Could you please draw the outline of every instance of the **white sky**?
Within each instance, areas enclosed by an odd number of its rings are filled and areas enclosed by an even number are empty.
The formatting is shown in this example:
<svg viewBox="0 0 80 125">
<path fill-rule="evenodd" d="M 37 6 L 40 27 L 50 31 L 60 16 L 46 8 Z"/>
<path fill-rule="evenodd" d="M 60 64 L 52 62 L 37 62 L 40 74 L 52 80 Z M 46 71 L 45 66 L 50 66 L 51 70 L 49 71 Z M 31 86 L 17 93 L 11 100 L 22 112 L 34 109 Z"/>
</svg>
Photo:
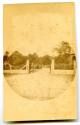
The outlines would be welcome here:
<svg viewBox="0 0 80 125">
<path fill-rule="evenodd" d="M 17 50 L 26 55 L 30 53 L 36 52 L 37 54 L 41 56 L 45 54 L 48 54 L 53 55 L 53 48 L 55 48 L 57 44 L 58 44 L 62 41 L 67 41 L 73 46 L 74 39 L 73 34 L 73 18 L 68 14 L 61 13 L 57 12 L 54 13 L 50 12 L 39 12 L 41 11 L 34 13 L 27 13 L 27 10 L 25 13 L 17 14 L 12 16 L 11 21 L 11 30 L 10 39 L 8 41 L 8 45 L 7 43 L 5 48 L 9 51 L 12 52 L 16 50 Z"/>
</svg>

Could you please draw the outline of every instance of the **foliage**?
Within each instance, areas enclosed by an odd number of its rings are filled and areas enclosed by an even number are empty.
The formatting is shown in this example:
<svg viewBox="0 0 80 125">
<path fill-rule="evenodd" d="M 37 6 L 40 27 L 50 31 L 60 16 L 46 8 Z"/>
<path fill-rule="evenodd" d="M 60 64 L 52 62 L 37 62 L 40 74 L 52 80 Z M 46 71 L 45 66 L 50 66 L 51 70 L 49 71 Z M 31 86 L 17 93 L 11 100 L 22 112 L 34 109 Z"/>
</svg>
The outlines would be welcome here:
<svg viewBox="0 0 80 125">
<path fill-rule="evenodd" d="M 54 49 L 58 52 L 58 56 L 56 57 L 55 58 L 55 69 L 73 69 L 74 65 L 74 62 L 73 57 L 75 57 L 75 56 L 74 52 L 72 55 L 71 51 L 71 47 L 68 42 L 62 41 L 60 46 Z"/>
<path fill-rule="evenodd" d="M 45 65 L 51 65 L 51 57 L 48 55 L 46 55 L 42 57 L 42 64 Z"/>
<path fill-rule="evenodd" d="M 27 57 L 22 55 L 22 54 L 17 51 L 16 51 L 14 52 L 13 52 L 11 56 L 9 58 L 9 63 L 14 66 L 17 66 L 22 65 L 26 63 Z"/>
<path fill-rule="evenodd" d="M 58 52 L 59 55 L 64 55 L 72 53 L 71 52 L 71 47 L 68 42 L 62 41 L 60 46 L 54 49 Z"/>
</svg>

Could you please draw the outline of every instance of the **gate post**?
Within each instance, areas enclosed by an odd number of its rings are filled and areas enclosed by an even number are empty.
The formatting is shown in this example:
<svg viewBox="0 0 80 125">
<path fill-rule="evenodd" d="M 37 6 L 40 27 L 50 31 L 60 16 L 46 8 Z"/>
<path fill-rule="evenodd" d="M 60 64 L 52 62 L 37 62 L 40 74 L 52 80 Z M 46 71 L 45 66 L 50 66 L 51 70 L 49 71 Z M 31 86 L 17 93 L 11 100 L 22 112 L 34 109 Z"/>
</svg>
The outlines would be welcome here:
<svg viewBox="0 0 80 125">
<path fill-rule="evenodd" d="M 30 71 L 29 70 L 29 60 L 27 58 L 26 65 L 26 70 Z"/>
</svg>

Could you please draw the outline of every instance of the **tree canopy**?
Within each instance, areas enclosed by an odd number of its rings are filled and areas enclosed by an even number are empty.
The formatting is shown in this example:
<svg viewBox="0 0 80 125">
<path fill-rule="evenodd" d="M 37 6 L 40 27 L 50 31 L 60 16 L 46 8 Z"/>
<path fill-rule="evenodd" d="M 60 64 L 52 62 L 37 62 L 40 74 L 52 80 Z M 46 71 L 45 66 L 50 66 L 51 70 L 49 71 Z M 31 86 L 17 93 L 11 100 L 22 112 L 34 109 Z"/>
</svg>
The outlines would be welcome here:
<svg viewBox="0 0 80 125">
<path fill-rule="evenodd" d="M 58 53 L 60 55 L 70 54 L 71 52 L 71 47 L 68 42 L 64 41 L 62 41 L 60 46 L 55 48 L 55 49 Z"/>
</svg>

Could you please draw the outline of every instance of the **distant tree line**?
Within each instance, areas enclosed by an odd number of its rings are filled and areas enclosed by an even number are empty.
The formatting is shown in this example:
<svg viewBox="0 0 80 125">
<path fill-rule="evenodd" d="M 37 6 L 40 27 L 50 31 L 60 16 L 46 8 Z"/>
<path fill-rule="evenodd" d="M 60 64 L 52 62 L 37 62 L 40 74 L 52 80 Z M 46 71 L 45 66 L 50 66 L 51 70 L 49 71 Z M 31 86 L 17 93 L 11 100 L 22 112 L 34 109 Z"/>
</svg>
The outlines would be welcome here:
<svg viewBox="0 0 80 125">
<path fill-rule="evenodd" d="M 4 55 L 3 60 L 4 66 L 3 64 L 4 68 L 5 69 L 9 69 L 10 66 L 8 65 L 12 65 L 13 67 L 13 69 L 18 69 L 24 65 L 26 64 L 27 60 L 29 60 L 29 69 L 33 69 L 31 68 L 38 69 L 44 67 L 50 67 L 52 62 L 52 58 L 54 58 L 55 62 L 55 68 L 66 69 L 71 68 L 72 70 L 73 66 L 73 60 L 76 60 L 75 54 L 73 52 L 72 54 L 72 49 L 68 42 L 64 41 L 62 41 L 60 45 L 58 47 L 54 48 L 53 52 L 53 54 L 55 50 L 58 54 L 57 56 L 52 57 L 49 55 L 45 55 L 40 57 L 37 53 L 30 54 L 29 52 L 29 54 L 25 56 L 19 52 L 18 51 L 14 51 L 10 56 L 8 51 L 6 51 Z"/>
<path fill-rule="evenodd" d="M 17 51 L 13 52 L 10 56 L 8 51 L 7 50 L 6 52 L 3 59 L 4 64 L 6 64 L 8 68 L 8 64 L 12 65 L 14 68 L 19 68 L 26 64 L 27 60 L 29 60 L 29 64 L 31 69 L 33 67 L 39 69 L 37 68 L 42 68 L 43 66 L 47 66 L 47 68 L 50 64 L 51 66 L 51 56 L 47 55 L 40 57 L 40 55 L 39 57 L 37 53 L 29 54 L 26 56 L 23 55 L 19 52 Z M 4 68 L 5 70 L 5 65 Z"/>
</svg>

